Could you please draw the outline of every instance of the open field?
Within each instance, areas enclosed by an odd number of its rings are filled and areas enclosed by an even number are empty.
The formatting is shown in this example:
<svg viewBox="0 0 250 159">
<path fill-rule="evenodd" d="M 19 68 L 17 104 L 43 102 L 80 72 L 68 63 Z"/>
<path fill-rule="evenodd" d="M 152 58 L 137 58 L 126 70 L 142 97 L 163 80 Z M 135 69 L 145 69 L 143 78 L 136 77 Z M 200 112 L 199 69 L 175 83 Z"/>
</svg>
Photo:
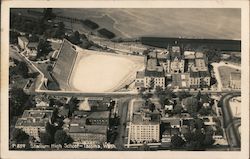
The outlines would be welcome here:
<svg viewBox="0 0 250 159">
<path fill-rule="evenodd" d="M 68 9 L 70 8 L 64 9 L 54 9 L 54 12 L 60 15 L 73 17 L 83 19 L 89 19 L 97 23 L 100 27 L 105 28 L 115 33 L 116 35 L 124 37 L 156 36 L 175 37 L 202 38 L 229 39 L 241 39 L 241 18 L 240 9 L 218 9 L 210 9 L 206 8 L 202 9 L 196 9 L 192 8 L 188 9 L 172 8 L 150 9 L 140 8 L 142 9 L 134 8 L 124 8 L 112 9 L 108 8 L 88 9 L 74 9 L 76 8 Z"/>
<path fill-rule="evenodd" d="M 223 89 L 224 88 L 229 88 L 230 80 L 230 76 L 231 72 L 240 72 L 240 70 L 230 67 L 226 66 L 220 66 L 219 68 L 218 66 L 219 73 L 221 80 Z"/>
<path fill-rule="evenodd" d="M 83 92 L 111 92 L 119 90 L 127 84 L 131 83 L 135 78 L 136 72 L 144 67 L 144 61 L 143 57 L 135 56 L 127 56 L 101 52 L 86 50 L 82 50 L 82 52 L 79 52 L 76 61 L 72 74 L 69 81 L 69 84 L 72 89 L 77 90 Z"/>
</svg>

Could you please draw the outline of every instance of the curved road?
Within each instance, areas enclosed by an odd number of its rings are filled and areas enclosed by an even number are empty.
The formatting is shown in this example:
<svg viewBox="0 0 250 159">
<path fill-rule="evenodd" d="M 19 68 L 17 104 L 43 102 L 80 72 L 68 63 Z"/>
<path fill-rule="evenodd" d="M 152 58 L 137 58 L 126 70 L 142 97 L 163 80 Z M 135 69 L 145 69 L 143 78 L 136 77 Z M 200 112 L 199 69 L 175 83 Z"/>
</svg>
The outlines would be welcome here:
<svg viewBox="0 0 250 159">
<path fill-rule="evenodd" d="M 240 96 L 240 93 L 230 93 L 232 94 L 227 94 L 224 96 L 222 98 L 223 103 L 222 106 L 223 117 L 224 123 L 223 123 L 227 138 L 229 144 L 231 148 L 237 148 L 241 147 L 241 141 L 239 133 L 237 129 L 237 125 L 239 124 L 239 119 L 234 119 L 230 108 L 229 101 L 232 98 L 238 96 Z"/>
</svg>

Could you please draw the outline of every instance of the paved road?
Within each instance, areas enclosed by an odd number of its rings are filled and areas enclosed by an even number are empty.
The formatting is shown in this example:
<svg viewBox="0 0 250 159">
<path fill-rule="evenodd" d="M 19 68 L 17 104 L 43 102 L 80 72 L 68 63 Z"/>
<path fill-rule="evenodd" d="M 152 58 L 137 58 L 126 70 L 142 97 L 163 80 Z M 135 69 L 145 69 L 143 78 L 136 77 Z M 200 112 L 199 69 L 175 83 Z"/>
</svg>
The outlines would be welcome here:
<svg viewBox="0 0 250 159">
<path fill-rule="evenodd" d="M 239 133 L 236 126 L 237 126 L 237 123 L 233 117 L 230 107 L 229 102 L 230 99 L 236 96 L 240 96 L 240 93 L 231 93 L 233 94 L 228 94 L 222 97 L 223 102 L 222 109 L 223 114 L 224 126 L 226 133 L 227 138 L 230 146 L 232 148 L 239 148 L 241 144 L 241 141 Z"/>
<path fill-rule="evenodd" d="M 132 99 L 130 98 L 120 98 L 122 99 L 118 99 L 117 105 L 118 109 L 118 114 L 120 118 L 120 124 L 117 131 L 118 131 L 118 135 L 116 141 L 115 140 L 115 145 L 116 145 L 118 150 L 120 150 L 124 149 L 124 142 L 123 144 L 126 128 L 126 124 L 125 125 L 122 123 L 126 123 L 128 109 L 128 105 L 130 100 Z"/>
</svg>

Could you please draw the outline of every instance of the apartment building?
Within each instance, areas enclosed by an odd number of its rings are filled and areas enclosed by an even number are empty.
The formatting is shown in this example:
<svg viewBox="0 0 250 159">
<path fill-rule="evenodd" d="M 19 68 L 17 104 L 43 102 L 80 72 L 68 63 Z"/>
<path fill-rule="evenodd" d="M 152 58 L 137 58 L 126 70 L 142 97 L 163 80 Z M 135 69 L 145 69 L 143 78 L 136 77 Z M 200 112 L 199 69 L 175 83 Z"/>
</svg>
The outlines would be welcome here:
<svg viewBox="0 0 250 159">
<path fill-rule="evenodd" d="M 47 123 L 51 123 L 53 115 L 53 110 L 25 110 L 21 118 L 18 119 L 14 128 L 21 129 L 25 132 L 30 136 L 35 138 L 38 141 L 40 141 L 40 136 L 39 138 L 40 133 L 46 132 L 45 131 L 45 127 Z"/>
<path fill-rule="evenodd" d="M 145 110 L 142 112 L 135 112 L 133 115 L 131 124 L 130 129 L 130 140 L 134 142 L 135 143 L 140 143 L 147 142 L 145 143 L 155 142 L 159 142 L 160 140 L 160 117 L 159 113 L 151 112 L 149 110 Z"/>
</svg>

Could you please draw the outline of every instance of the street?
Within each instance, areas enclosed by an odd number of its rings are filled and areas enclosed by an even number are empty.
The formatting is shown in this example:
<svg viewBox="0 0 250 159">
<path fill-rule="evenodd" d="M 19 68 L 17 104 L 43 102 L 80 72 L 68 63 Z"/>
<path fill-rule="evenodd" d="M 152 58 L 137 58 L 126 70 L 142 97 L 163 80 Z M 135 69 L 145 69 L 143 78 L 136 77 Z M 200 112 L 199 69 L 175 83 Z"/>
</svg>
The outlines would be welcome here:
<svg viewBox="0 0 250 159">
<path fill-rule="evenodd" d="M 230 99 L 236 96 L 237 96 L 241 95 L 239 93 L 235 93 L 233 94 L 228 94 L 222 97 L 223 102 L 222 106 L 223 118 L 224 122 L 224 126 L 226 133 L 226 137 L 227 135 L 228 142 L 231 148 L 236 148 L 240 147 L 240 145 L 241 141 L 239 133 L 236 127 L 238 122 L 235 122 L 235 119 L 233 119 L 232 113 L 230 109 L 229 102 Z"/>
<path fill-rule="evenodd" d="M 118 99 L 117 103 L 118 111 L 118 115 L 120 118 L 120 125 L 119 125 L 117 130 L 118 134 L 117 138 L 115 142 L 115 146 L 116 145 L 118 150 L 122 150 L 124 146 L 124 143 L 123 143 L 125 135 L 126 124 L 124 124 L 122 123 L 126 123 L 128 108 L 129 101 L 132 99 L 128 97 L 124 97 L 126 98 L 122 98 Z"/>
</svg>

